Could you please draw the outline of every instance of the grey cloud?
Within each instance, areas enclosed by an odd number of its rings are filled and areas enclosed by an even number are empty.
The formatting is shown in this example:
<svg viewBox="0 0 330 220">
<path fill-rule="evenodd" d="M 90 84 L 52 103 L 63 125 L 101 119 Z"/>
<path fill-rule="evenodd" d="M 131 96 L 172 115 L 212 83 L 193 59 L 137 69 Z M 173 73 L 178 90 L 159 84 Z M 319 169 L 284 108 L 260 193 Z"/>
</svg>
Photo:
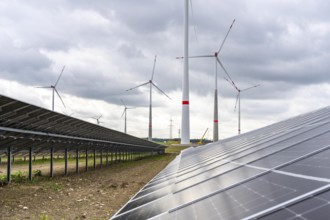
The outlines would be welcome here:
<svg viewBox="0 0 330 220">
<path fill-rule="evenodd" d="M 118 51 L 120 54 L 121 52 L 123 56 L 129 58 L 135 58 L 144 57 L 143 52 L 134 45 L 131 43 L 121 43 L 123 44 L 119 45 Z"/>
<path fill-rule="evenodd" d="M 138 90 L 128 95 L 125 90 L 148 80 L 151 74 L 154 54 L 159 55 L 156 66 L 155 83 L 167 93 L 181 88 L 182 72 L 182 64 L 174 57 L 182 55 L 182 20 L 183 2 L 155 1 L 116 0 L 112 1 L 61 1 L 55 2 L 19 1 L 8 6 L 7 11 L 1 10 L 4 18 L 0 23 L 10 36 L 7 40 L 0 38 L 0 42 L 10 42 L 18 47 L 10 46 L 0 61 L 1 77 L 32 85 L 49 85 L 58 73 L 54 71 L 55 61 L 42 54 L 40 50 L 51 52 L 65 52 L 86 47 L 98 49 L 109 53 L 109 62 L 115 68 L 106 72 L 106 67 L 95 70 L 92 64 L 84 66 L 77 64 L 69 71 L 64 74 L 59 87 L 63 92 L 92 99 L 99 99 L 118 104 L 122 96 L 134 105 L 141 106 L 149 102 L 144 90 Z M 257 90 L 249 92 L 248 99 L 281 98 L 286 96 L 286 92 L 303 85 L 330 81 L 327 75 L 329 53 L 326 52 L 330 48 L 329 39 L 328 17 L 324 14 L 329 4 L 325 1 L 305 2 L 303 7 L 295 2 L 277 1 L 226 1 L 221 3 L 215 0 L 208 1 L 194 1 L 194 19 L 197 31 L 198 42 L 195 40 L 191 21 L 190 46 L 190 54 L 212 54 L 218 49 L 233 19 L 236 18 L 236 22 L 221 53 L 221 59 L 235 81 L 243 87 L 260 83 L 263 87 L 262 93 Z M 191 61 L 190 60 L 190 90 L 203 96 L 213 93 L 214 60 Z M 223 79 L 224 72 L 218 67 L 220 92 L 225 98 L 235 97 L 235 92 Z M 324 28 L 313 27 L 324 24 Z M 25 78 L 22 73 L 28 74 Z"/>
</svg>

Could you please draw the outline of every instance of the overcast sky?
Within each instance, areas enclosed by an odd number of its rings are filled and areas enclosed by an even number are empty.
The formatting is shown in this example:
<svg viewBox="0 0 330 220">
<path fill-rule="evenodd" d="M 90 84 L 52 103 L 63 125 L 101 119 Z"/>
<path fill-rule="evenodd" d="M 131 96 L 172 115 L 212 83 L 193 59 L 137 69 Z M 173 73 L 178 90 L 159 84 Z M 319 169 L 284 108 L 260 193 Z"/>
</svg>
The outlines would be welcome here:
<svg viewBox="0 0 330 220">
<path fill-rule="evenodd" d="M 174 58 L 183 55 L 183 0 L 170 1 L 166 0 L 51 0 L 47 1 L 35 0 L 1 0 L 0 8 L 0 93 L 36 105 L 51 109 L 51 90 L 34 87 L 54 85 L 64 65 L 66 66 L 57 88 L 66 105 L 65 109 L 57 96 L 55 100 L 55 111 L 95 123 L 93 117 L 102 115 L 101 121 L 103 126 L 120 131 L 124 130 L 123 106 L 119 99 L 123 99 L 127 106 L 135 108 L 127 111 L 128 134 L 140 137 L 147 137 L 149 94 L 148 86 L 127 92 L 125 90 L 148 81 L 151 76 L 154 57 L 157 53 L 154 81 L 171 99 L 153 90 L 153 137 L 169 138 L 170 134 L 170 119 L 173 119 L 173 137 L 178 137 L 181 121 L 181 114 L 183 61 Z M 330 99 L 330 40 L 330 2 L 326 0 L 192 0 L 194 13 L 190 15 L 190 55 L 211 54 L 218 50 L 232 21 L 237 19 L 220 54 L 220 59 L 239 88 L 243 89 L 258 84 L 262 86 L 241 93 L 241 121 L 243 133 L 296 115 L 327 106 Z M 200 138 L 208 127 L 208 138 L 212 139 L 213 104 L 215 59 L 190 59 L 190 104 L 191 138 Z M 223 78 L 224 72 L 218 67 L 219 93 L 219 138 L 231 137 L 237 134 L 238 114 L 234 110 L 237 92 Z"/>
</svg>

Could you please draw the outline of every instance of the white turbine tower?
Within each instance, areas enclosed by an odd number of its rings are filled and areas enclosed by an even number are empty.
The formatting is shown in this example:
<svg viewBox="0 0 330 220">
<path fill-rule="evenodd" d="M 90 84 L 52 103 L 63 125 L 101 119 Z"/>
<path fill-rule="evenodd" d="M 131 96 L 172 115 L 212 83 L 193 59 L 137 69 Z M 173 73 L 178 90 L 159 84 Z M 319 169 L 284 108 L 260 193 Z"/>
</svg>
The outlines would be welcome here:
<svg viewBox="0 0 330 220">
<path fill-rule="evenodd" d="M 181 144 L 190 144 L 190 131 L 189 100 L 189 69 L 188 54 L 189 54 L 188 50 L 189 44 L 188 40 L 189 32 L 189 0 L 184 0 L 184 64 L 183 73 L 182 94 L 182 111 L 181 132 Z"/>
<path fill-rule="evenodd" d="M 62 70 L 55 84 L 54 85 L 39 87 L 36 88 L 51 88 L 52 90 L 52 111 L 54 111 L 54 107 L 55 91 L 56 93 L 62 102 L 62 103 L 65 108 L 65 105 L 59 93 L 56 88 L 56 87 L 58 84 L 63 72 L 65 68 L 65 66 L 63 66 Z"/>
<path fill-rule="evenodd" d="M 125 106 L 124 110 L 121 116 L 122 118 L 125 114 L 125 121 L 124 132 L 127 133 L 127 109 L 134 109 L 132 108 L 127 107 L 123 100 L 121 99 L 122 104 Z"/>
<path fill-rule="evenodd" d="M 218 62 L 222 68 L 224 68 L 220 61 L 219 56 L 219 55 L 233 25 L 235 21 L 235 19 L 234 19 L 228 30 L 226 35 L 218 50 L 219 51 L 214 52 L 214 54 L 204 55 L 193 56 L 189 56 L 189 58 L 215 58 L 215 72 L 214 79 L 215 83 L 214 98 L 214 109 L 213 128 L 213 142 L 218 141 L 218 79 L 217 68 Z M 185 58 L 183 57 L 177 57 L 177 59 L 181 58 Z"/>
<path fill-rule="evenodd" d="M 236 111 L 237 104 L 238 102 L 238 134 L 242 133 L 241 132 L 241 114 L 240 109 L 241 111 L 240 104 L 240 96 L 241 92 L 245 92 L 246 91 L 257 87 L 261 85 L 260 84 L 256 85 L 243 89 L 242 90 L 237 87 L 235 83 L 231 80 L 229 80 L 226 78 L 225 78 L 237 91 L 238 92 L 235 105 L 234 111 Z"/>
<path fill-rule="evenodd" d="M 157 87 L 153 81 L 154 73 L 155 69 L 156 59 L 157 56 L 155 55 L 153 68 L 151 78 L 149 81 L 132 88 L 131 88 L 125 91 L 129 91 L 145 85 L 149 84 L 150 88 L 150 97 L 149 114 L 149 125 L 148 140 L 151 141 L 152 141 L 152 86 L 153 86 L 159 91 L 163 94 L 170 99 L 171 99 L 167 94 L 158 87 Z"/>
</svg>

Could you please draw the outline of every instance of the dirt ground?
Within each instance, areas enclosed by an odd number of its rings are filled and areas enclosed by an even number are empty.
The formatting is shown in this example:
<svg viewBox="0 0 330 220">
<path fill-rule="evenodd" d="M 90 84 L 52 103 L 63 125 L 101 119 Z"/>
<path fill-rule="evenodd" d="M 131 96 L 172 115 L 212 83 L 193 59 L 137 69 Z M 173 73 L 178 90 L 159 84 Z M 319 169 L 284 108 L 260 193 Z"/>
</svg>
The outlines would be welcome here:
<svg viewBox="0 0 330 220">
<path fill-rule="evenodd" d="M 77 176 L 72 170 L 69 176 L 63 176 L 63 171 L 52 179 L 48 177 L 36 177 L 32 182 L 14 183 L 0 187 L 0 219 L 34 219 L 38 220 L 63 219 L 109 219 L 135 194 L 170 162 L 175 158 L 176 154 L 166 154 L 164 155 L 146 158 L 142 160 L 117 163 L 101 169 L 91 170 L 86 173 L 82 171 Z"/>
</svg>

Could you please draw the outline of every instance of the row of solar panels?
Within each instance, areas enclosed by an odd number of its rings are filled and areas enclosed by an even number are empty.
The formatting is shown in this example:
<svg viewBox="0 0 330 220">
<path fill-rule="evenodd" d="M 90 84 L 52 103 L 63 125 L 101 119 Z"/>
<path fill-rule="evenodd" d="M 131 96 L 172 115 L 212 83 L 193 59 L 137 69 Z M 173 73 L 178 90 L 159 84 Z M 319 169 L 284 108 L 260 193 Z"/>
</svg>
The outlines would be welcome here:
<svg viewBox="0 0 330 220">
<path fill-rule="evenodd" d="M 120 149 L 127 151 L 146 152 L 153 152 L 164 153 L 164 146 L 159 144 L 128 135 L 123 133 L 65 115 L 42 108 L 20 101 L 1 95 L 0 96 L 0 156 L 6 154 L 8 147 L 11 147 L 12 152 L 18 154 L 26 154 L 27 148 L 33 146 L 35 154 L 49 153 L 49 148 L 53 147 L 55 152 L 63 152 L 66 147 L 70 150 L 80 148 L 84 149 L 90 147 L 101 149 L 101 148 Z"/>
<path fill-rule="evenodd" d="M 112 219 L 170 219 L 256 219 L 260 218 L 271 219 L 327 219 L 330 215 L 330 108 L 323 109 L 306 114 L 241 135 L 197 148 L 190 148 L 184 151 L 169 165 L 130 200 Z"/>
</svg>

